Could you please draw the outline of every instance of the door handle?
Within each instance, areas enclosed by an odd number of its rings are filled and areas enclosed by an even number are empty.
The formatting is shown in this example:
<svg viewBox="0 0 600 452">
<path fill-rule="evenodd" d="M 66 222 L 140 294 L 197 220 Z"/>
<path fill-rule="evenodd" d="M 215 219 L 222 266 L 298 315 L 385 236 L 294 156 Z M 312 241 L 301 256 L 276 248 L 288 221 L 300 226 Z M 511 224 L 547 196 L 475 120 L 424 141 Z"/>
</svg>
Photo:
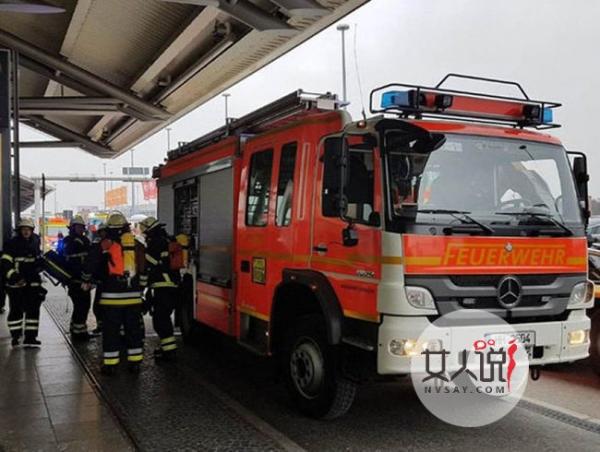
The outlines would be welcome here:
<svg viewBox="0 0 600 452">
<path fill-rule="evenodd" d="M 249 273 L 250 271 L 250 264 L 249 260 L 242 260 L 241 263 L 241 269 L 240 267 L 241 272 Z"/>
<path fill-rule="evenodd" d="M 314 246 L 313 249 L 314 251 L 322 253 L 326 253 L 328 251 L 328 247 L 324 245 L 316 245 L 318 246 Z"/>
</svg>

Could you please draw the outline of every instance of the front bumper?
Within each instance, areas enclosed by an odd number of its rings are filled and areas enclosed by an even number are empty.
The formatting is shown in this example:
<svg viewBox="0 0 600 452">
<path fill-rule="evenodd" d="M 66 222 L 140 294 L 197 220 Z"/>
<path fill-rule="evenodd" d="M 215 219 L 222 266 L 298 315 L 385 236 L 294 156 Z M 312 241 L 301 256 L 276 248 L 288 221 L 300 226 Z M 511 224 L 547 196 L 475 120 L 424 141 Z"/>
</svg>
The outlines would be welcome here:
<svg viewBox="0 0 600 452">
<path fill-rule="evenodd" d="M 533 366 L 575 361 L 589 357 L 589 342 L 579 345 L 568 345 L 568 333 L 577 330 L 590 330 L 590 320 L 585 314 L 585 310 L 573 310 L 566 321 L 526 323 L 510 325 L 517 331 L 535 331 L 535 347 L 543 347 L 543 355 L 539 358 L 530 358 L 530 365 Z M 430 321 L 425 317 L 392 316 L 382 315 L 383 320 L 379 328 L 378 339 L 377 370 L 380 375 L 406 374 L 410 373 L 411 357 L 393 355 L 389 349 L 390 341 L 404 338 L 417 339 L 427 327 L 431 325 Z M 482 337 L 493 332 L 498 332 L 498 328 L 490 326 L 446 327 L 445 343 L 462 343 L 462 338 L 466 337 L 467 329 L 470 338 L 474 335 Z"/>
</svg>

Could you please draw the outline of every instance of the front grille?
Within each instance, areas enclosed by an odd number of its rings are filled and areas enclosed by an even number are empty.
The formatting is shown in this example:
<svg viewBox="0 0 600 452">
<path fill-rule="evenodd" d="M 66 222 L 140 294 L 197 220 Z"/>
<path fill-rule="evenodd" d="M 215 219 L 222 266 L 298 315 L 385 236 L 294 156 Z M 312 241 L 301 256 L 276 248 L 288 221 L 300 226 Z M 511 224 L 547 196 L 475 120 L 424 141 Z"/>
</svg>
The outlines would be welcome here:
<svg viewBox="0 0 600 452">
<path fill-rule="evenodd" d="M 458 299 L 462 306 L 467 309 L 502 309 L 498 301 L 498 297 L 478 297 L 474 298 Z M 524 307 L 535 307 L 542 306 L 546 303 L 542 303 L 542 296 L 538 295 L 531 295 L 529 296 L 523 296 L 518 305 L 519 308 Z M 468 303 L 464 301 L 468 299 Z"/>
<path fill-rule="evenodd" d="M 504 276 L 505 275 L 450 275 L 449 278 L 455 285 L 462 287 L 478 287 L 487 286 L 496 287 Z M 528 286 L 549 285 L 554 283 L 559 276 L 554 274 L 543 274 L 541 275 L 518 275 L 517 277 L 523 286 Z"/>
</svg>

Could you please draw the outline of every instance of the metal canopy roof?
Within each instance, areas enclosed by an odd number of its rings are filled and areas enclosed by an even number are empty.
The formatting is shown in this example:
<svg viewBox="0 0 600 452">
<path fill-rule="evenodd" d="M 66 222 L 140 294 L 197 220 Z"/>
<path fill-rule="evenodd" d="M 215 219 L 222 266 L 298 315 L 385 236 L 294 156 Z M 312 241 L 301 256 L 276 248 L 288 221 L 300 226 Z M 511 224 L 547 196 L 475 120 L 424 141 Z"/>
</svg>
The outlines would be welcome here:
<svg viewBox="0 0 600 452">
<path fill-rule="evenodd" d="M 74 144 L 99 157 L 110 158 L 119 155 L 171 122 L 177 119 L 296 46 L 369 0 L 51 0 L 52 4 L 63 7 L 66 13 L 49 15 L 0 13 L 0 45 L 18 50 L 20 67 L 21 121 L 69 144 Z"/>
</svg>

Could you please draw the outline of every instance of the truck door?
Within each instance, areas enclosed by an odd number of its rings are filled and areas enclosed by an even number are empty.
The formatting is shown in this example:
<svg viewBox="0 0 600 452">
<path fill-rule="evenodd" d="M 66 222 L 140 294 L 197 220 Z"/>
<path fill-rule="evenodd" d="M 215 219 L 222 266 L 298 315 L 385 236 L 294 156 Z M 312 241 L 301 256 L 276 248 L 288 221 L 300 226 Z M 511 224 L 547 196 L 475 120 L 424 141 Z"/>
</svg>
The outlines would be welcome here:
<svg viewBox="0 0 600 452">
<path fill-rule="evenodd" d="M 346 138 L 332 137 L 324 140 L 317 170 L 316 197 L 313 215 L 313 233 L 311 267 L 325 274 L 332 285 L 341 303 L 345 316 L 370 321 L 378 321 L 378 314 L 376 308 L 377 284 L 380 277 L 381 257 L 381 223 L 382 201 L 380 193 L 381 182 L 380 159 L 378 152 L 373 146 L 365 143 L 362 137 L 351 136 Z M 343 139 L 347 141 L 346 182 L 343 189 L 343 193 L 347 206 L 344 220 L 340 215 L 341 159 Z M 343 242 L 343 232 L 351 228 L 358 241 L 354 244 Z"/>
<path fill-rule="evenodd" d="M 248 144 L 244 152 L 244 161 L 241 184 L 241 193 L 238 220 L 237 263 L 238 279 L 237 308 L 240 314 L 240 341 L 262 351 L 266 350 L 266 335 L 274 290 L 281 279 L 282 270 L 293 261 L 294 240 L 293 235 L 294 182 L 297 178 L 297 141 L 267 144 L 263 141 Z"/>
</svg>

